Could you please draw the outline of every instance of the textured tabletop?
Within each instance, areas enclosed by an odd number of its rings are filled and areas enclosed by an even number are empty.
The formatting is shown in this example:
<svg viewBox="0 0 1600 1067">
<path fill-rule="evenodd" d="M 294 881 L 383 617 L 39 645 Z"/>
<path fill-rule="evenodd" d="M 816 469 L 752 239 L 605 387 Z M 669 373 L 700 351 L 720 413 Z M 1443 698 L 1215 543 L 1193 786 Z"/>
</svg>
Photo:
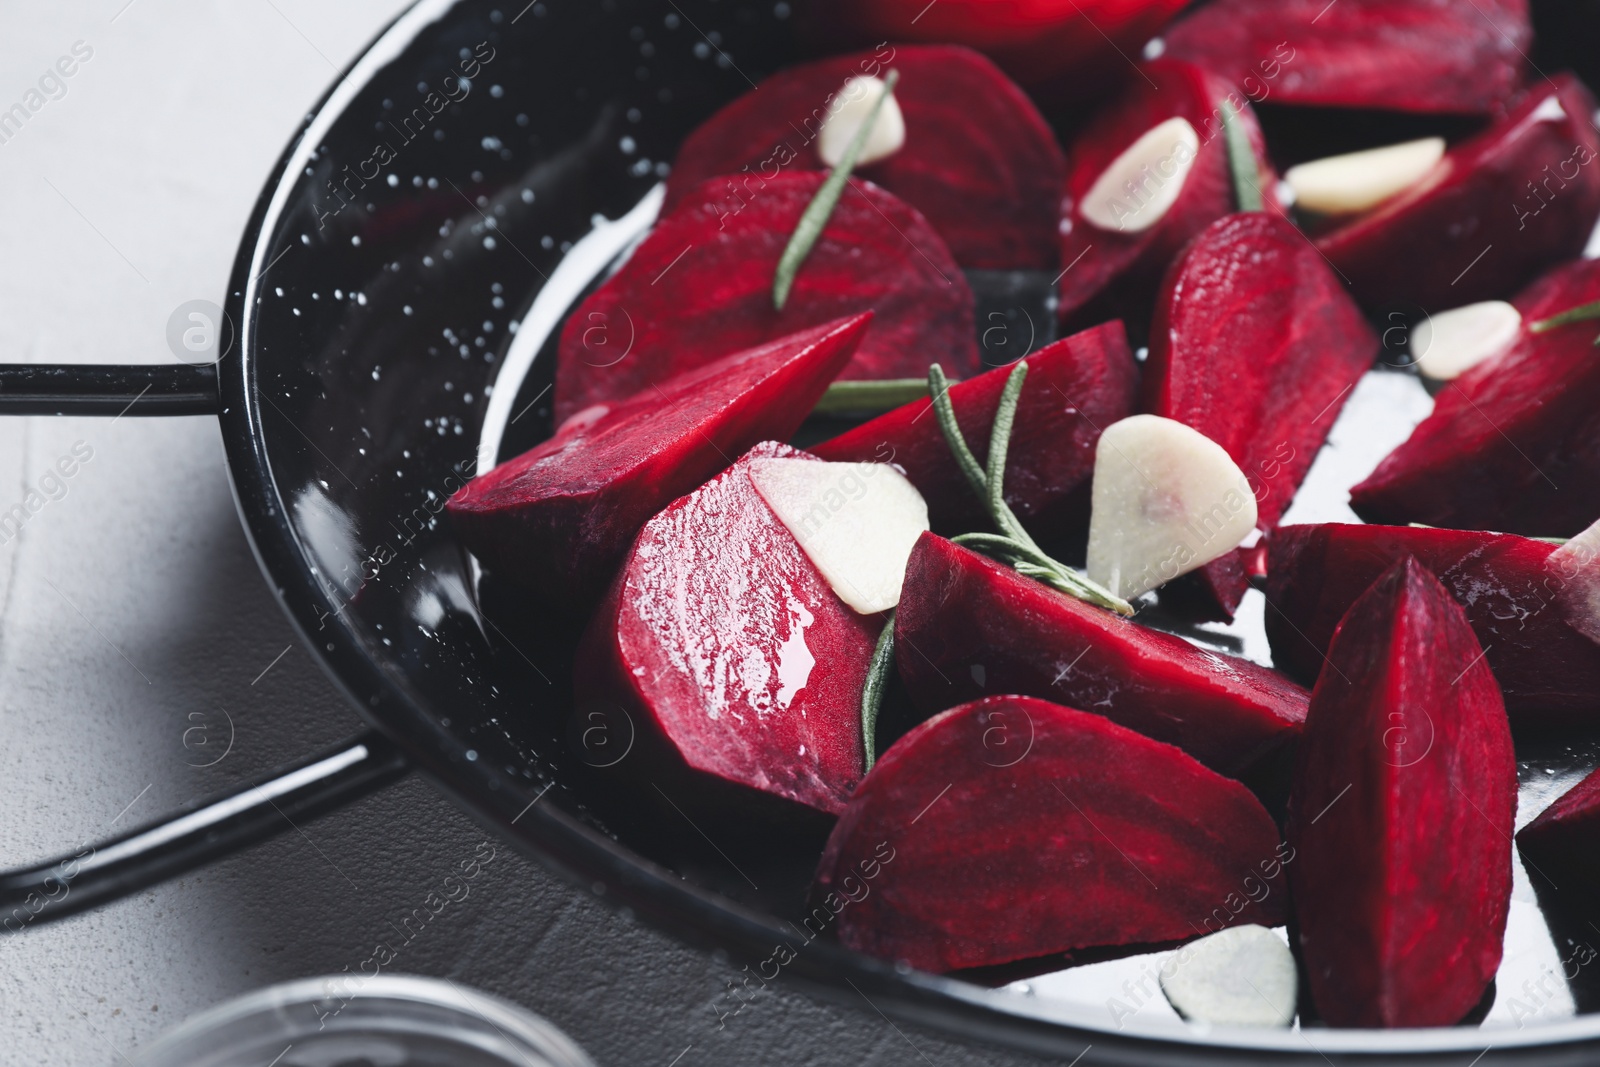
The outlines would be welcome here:
<svg viewBox="0 0 1600 1067">
<path fill-rule="evenodd" d="M 486 835 L 425 782 L 416 778 L 237 857 L 85 916 L 0 936 L 0 1065 L 116 1064 L 159 1031 L 204 1008 L 273 981 L 358 968 L 380 940 L 399 950 L 390 971 L 444 976 L 503 995 L 555 1021 L 606 1067 L 658 1064 L 917 1064 L 1022 1063 L 891 1024 L 866 1003 L 839 1008 L 777 985 L 720 1024 L 715 1006 L 736 969 L 615 914 L 502 846 L 465 899 L 396 947 L 395 928 Z M 350 735 L 359 722 L 294 636 L 260 576 L 234 513 L 217 425 L 210 418 L 108 420 L 23 418 L 0 421 L 0 514 L 32 501 L 21 527 L 0 526 L 0 863 L 16 866 L 98 839 Z M 0 111 L 22 102 L 33 114 L 0 144 L 0 358 L 14 362 L 168 362 L 167 319 L 187 300 L 221 300 L 236 243 L 265 176 L 301 117 L 336 73 L 401 6 L 396 0 L 5 0 L 0 9 Z M 49 477 L 61 457 L 76 455 L 71 477 Z M 47 77 L 65 55 L 71 77 Z"/>
</svg>

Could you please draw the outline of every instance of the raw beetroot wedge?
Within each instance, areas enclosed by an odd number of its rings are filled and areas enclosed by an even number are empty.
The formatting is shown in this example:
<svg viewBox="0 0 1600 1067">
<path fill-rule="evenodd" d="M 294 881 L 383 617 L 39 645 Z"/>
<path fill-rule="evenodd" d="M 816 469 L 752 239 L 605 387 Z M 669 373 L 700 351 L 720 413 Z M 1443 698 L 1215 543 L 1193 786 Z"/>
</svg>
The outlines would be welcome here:
<svg viewBox="0 0 1600 1067">
<path fill-rule="evenodd" d="M 1270 531 L 1287 508 L 1351 390 L 1379 353 L 1378 337 L 1316 249 L 1282 215 L 1254 212 L 1227 216 L 1207 226 L 1171 266 L 1157 298 L 1144 377 L 1143 411 L 1190 425 L 1223 447 L 1249 479 L 1257 501 L 1259 529 Z M 1224 616 L 1231 617 L 1249 584 L 1238 554 L 1229 554 L 1199 570 L 1196 579 Z"/>
<path fill-rule="evenodd" d="M 1224 107 L 1243 108 L 1235 120 L 1245 132 L 1255 153 L 1261 193 L 1275 207 L 1275 185 L 1258 125 L 1247 103 L 1223 80 L 1191 64 L 1160 59 L 1140 66 L 1145 78 L 1134 79 L 1119 98 L 1089 124 L 1071 145 L 1063 203 L 1060 299 L 1059 313 L 1065 322 L 1097 296 L 1142 304 L 1155 289 L 1166 267 L 1190 239 L 1215 220 L 1237 210 L 1223 126 Z M 1141 140 L 1155 155 L 1141 164 Z M 1125 164 L 1126 176 L 1114 164 Z"/>
<path fill-rule="evenodd" d="M 690 809 L 741 806 L 758 809 L 763 798 L 831 813 L 840 812 L 865 769 L 859 708 L 868 665 L 883 622 L 875 617 L 859 615 L 843 604 L 759 494 L 748 473 L 753 459 L 806 455 L 783 445 L 763 442 L 707 484 L 669 505 L 641 529 L 606 600 L 585 635 L 575 671 L 577 707 L 607 714 L 620 707 L 635 739 L 632 756 L 618 771 L 649 796 L 648 780 Z"/>
<path fill-rule="evenodd" d="M 1464 4 L 1428 0 L 1343 0 L 1331 6 L 1324 0 L 1216 0 L 1177 22 L 1165 33 L 1166 54 L 1198 64 L 1225 77 L 1256 98 L 1287 104 L 1446 114 L 1486 114 L 1496 109 L 1521 86 L 1533 35 L 1526 0 L 1476 0 Z"/>
<path fill-rule="evenodd" d="M 867 181 L 851 181 L 801 269 L 783 311 L 773 309 L 772 286 L 777 264 L 799 218 L 824 178 L 820 172 L 781 174 L 750 200 L 733 199 L 720 181 L 706 182 L 688 194 L 674 213 L 660 221 L 627 262 L 569 316 L 560 340 L 555 396 L 557 422 L 593 404 L 632 395 L 727 354 L 850 314 L 874 310 L 874 324 L 841 376 L 847 378 L 922 377 L 930 362 L 941 362 L 959 378 L 980 372 L 971 290 L 942 240 L 918 212 Z"/>
<path fill-rule="evenodd" d="M 1512 302 L 1522 315 L 1525 330 L 1507 351 L 1472 368 L 1439 393 L 1433 413 L 1351 493 L 1351 506 L 1366 521 L 1498 530 L 1536 536 L 1572 537 L 1600 516 L 1600 360 L 1592 343 L 1600 325 L 1583 321 L 1536 334 L 1529 325 L 1600 298 L 1600 263 L 1590 260 L 1561 266 L 1531 286 Z"/>
<path fill-rule="evenodd" d="M 1529 868 L 1561 892 L 1591 901 L 1600 890 L 1600 770 L 1587 776 L 1576 786 L 1561 796 L 1516 835 L 1516 844 Z"/>
<path fill-rule="evenodd" d="M 783 70 L 723 108 L 693 132 L 680 148 L 668 184 L 665 210 L 669 211 L 700 182 L 719 177 L 728 199 L 755 200 L 773 175 L 795 169 L 825 169 L 818 149 L 820 128 L 847 103 L 846 82 L 853 77 L 883 77 L 890 66 L 901 74 L 894 98 L 904 117 L 904 146 L 886 159 L 858 167 L 857 172 L 920 211 L 942 236 L 960 265 L 968 269 L 1058 269 L 1057 215 L 1065 163 L 1053 133 L 1025 94 L 985 57 L 964 47 L 902 45 L 819 60 Z"/>
<path fill-rule="evenodd" d="M 1138 371 L 1121 322 L 1110 322 L 1053 343 L 1026 358 L 1029 372 L 1018 406 L 1005 475 L 1006 501 L 1036 536 L 1053 537 L 1085 525 L 1087 513 L 1086 489 L 1094 465 L 1094 447 L 1102 428 L 1132 414 Z M 934 529 L 950 534 L 989 528 L 987 514 L 956 465 L 927 399 L 921 399 L 880 416 L 811 449 L 821 458 L 838 461 L 889 462 L 900 466 L 926 499 Z M 981 462 L 986 460 L 989 432 L 1010 367 L 997 368 L 948 389 L 957 421 Z"/>
<path fill-rule="evenodd" d="M 836 912 L 838 937 L 849 948 L 937 973 L 1014 962 L 1085 948 L 1187 940 L 1235 922 L 1274 925 L 1285 916 L 1281 842 L 1271 817 L 1244 787 L 1205 768 L 1182 752 L 1087 713 L 1026 697 L 996 696 L 951 709 L 919 726 L 891 747 L 863 781 L 834 828 L 817 871 L 819 906 Z"/>
<path fill-rule="evenodd" d="M 1029 89 L 1034 98 L 1068 106 L 1097 98 L 1135 77 L 1127 62 L 1188 0 L 1033 0 L 1026 4 L 998 4 L 988 0 L 943 0 L 930 8 L 924 0 L 816 0 L 799 8 L 806 35 L 823 50 L 834 50 L 842 38 L 866 45 L 882 41 L 952 42 L 979 49 Z"/>
<path fill-rule="evenodd" d="M 1302 688 L 1263 667 L 1216 654 L 1062 594 L 936 535 L 925 534 L 912 552 L 894 625 L 898 671 L 919 709 L 928 714 L 991 693 L 1017 693 L 1085 708 L 1156 740 L 1177 745 L 1205 765 L 1230 776 L 1244 772 L 1299 734 L 1309 698 Z"/>
<path fill-rule="evenodd" d="M 1298 922 L 1298 939 L 1315 1005 L 1328 1025 L 1348 1027 L 1418 1027 L 1456 1024 L 1479 1002 L 1501 959 L 1511 888 L 1511 837 L 1516 801 L 1516 761 L 1501 695 L 1462 609 L 1424 566 L 1406 556 L 1357 599 L 1338 628 L 1311 701 L 1291 792 L 1287 837 L 1296 858 L 1287 868 Z"/>
<path fill-rule="evenodd" d="M 1600 721 L 1600 647 L 1569 626 L 1557 600 L 1565 578 L 1548 564 L 1556 545 L 1515 535 L 1425 528 L 1346 524 L 1281 526 L 1269 541 L 1266 628 L 1277 666 L 1304 680 L 1316 679 L 1339 622 L 1360 594 L 1395 563 L 1409 555 L 1429 569 L 1462 606 L 1502 692 L 1506 707 L 1518 728 L 1563 729 L 1591 727 Z"/>
<path fill-rule="evenodd" d="M 548 602 L 588 604 L 599 596 L 639 528 L 663 506 L 726 467 L 729 460 L 762 440 L 788 438 L 856 349 L 871 320 L 868 313 L 803 331 L 729 356 L 612 405 L 599 405 L 535 448 L 469 482 L 446 502 L 451 521 L 468 548 L 492 570 L 543 596 Z"/>
<path fill-rule="evenodd" d="M 1349 282 L 1358 298 L 1371 307 L 1408 303 L 1435 312 L 1482 300 L 1506 297 L 1542 269 L 1581 253 L 1600 213 L 1600 136 L 1589 121 L 1597 106 L 1589 91 L 1570 74 L 1559 74 L 1529 91 L 1511 113 L 1483 132 L 1453 147 L 1424 179 L 1368 213 L 1317 238 L 1317 245 Z"/>
</svg>

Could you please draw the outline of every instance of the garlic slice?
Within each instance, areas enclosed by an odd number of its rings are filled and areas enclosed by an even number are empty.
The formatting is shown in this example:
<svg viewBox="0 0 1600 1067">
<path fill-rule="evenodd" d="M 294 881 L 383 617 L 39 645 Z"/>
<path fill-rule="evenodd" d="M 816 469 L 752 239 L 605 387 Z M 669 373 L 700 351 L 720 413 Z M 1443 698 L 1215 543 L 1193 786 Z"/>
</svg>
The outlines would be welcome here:
<svg viewBox="0 0 1600 1067">
<path fill-rule="evenodd" d="M 1087 558 L 1088 577 L 1119 597 L 1132 599 L 1233 550 L 1251 533 L 1257 521 L 1256 499 L 1245 475 L 1222 447 L 1189 426 L 1167 418 L 1137 414 L 1107 427 L 1097 446 Z"/>
<path fill-rule="evenodd" d="M 1595 642 L 1600 644 L 1600 522 L 1596 522 L 1553 552 L 1545 561 L 1546 584 L 1555 588 L 1555 599 L 1559 609 L 1569 625 Z"/>
<path fill-rule="evenodd" d="M 817 149 L 822 161 L 831 168 L 839 165 L 850 143 L 886 89 L 886 83 L 877 77 L 857 76 L 849 79 L 830 103 L 832 110 L 824 119 L 818 134 Z M 896 98 L 892 94 L 885 102 L 856 162 L 856 166 L 864 166 L 891 156 L 904 146 L 906 134 L 904 117 Z"/>
<path fill-rule="evenodd" d="M 1442 138 L 1432 137 L 1388 146 L 1328 157 L 1290 167 L 1283 179 L 1294 190 L 1296 206 L 1304 210 L 1321 214 L 1340 215 L 1364 212 L 1412 186 L 1437 166 L 1445 153 L 1446 143 Z"/>
<path fill-rule="evenodd" d="M 772 458 L 752 461 L 748 472 L 757 490 L 841 600 L 860 614 L 874 614 L 897 606 L 909 556 L 919 536 L 930 528 L 926 503 L 916 488 L 896 469 L 886 464 L 824 462 L 801 458 Z"/>
<path fill-rule="evenodd" d="M 1410 340 L 1410 349 L 1421 375 L 1437 381 L 1450 381 L 1482 362 L 1505 351 L 1522 333 L 1522 317 L 1515 307 L 1503 301 L 1485 301 L 1464 306 L 1428 316 L 1413 329 Z"/>
<path fill-rule="evenodd" d="M 1295 960 L 1285 939 L 1266 927 L 1254 924 L 1232 927 L 1199 939 L 1178 950 L 1163 963 L 1157 979 L 1170 1004 L 1187 1020 L 1224 1026 L 1263 1027 L 1289 1027 L 1297 1011 L 1298 980 Z"/>
<path fill-rule="evenodd" d="M 1200 141 L 1192 125 L 1182 117 L 1173 117 L 1148 130 L 1109 164 L 1082 199 L 1078 211 L 1089 224 L 1106 231 L 1128 233 L 1144 232 L 1159 222 L 1176 202 L 1198 155 Z"/>
</svg>

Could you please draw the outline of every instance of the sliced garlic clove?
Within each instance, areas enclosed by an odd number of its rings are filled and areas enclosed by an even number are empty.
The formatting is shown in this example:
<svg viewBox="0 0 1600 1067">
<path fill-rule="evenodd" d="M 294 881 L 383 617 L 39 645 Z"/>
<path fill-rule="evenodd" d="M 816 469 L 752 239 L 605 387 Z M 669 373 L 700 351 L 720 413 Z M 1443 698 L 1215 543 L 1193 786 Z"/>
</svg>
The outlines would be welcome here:
<svg viewBox="0 0 1600 1067">
<path fill-rule="evenodd" d="M 1200 141 L 1192 125 L 1181 117 L 1173 117 L 1150 129 L 1114 159 L 1098 177 L 1080 203 L 1079 212 L 1086 221 L 1101 230 L 1139 234 L 1158 223 L 1177 201 L 1199 152 Z"/>
<path fill-rule="evenodd" d="M 1596 522 L 1553 552 L 1544 562 L 1548 583 L 1556 590 L 1555 598 L 1558 607 L 1569 626 L 1600 644 L 1600 522 Z"/>
<path fill-rule="evenodd" d="M 1478 364 L 1505 351 L 1522 333 L 1522 317 L 1515 307 L 1503 301 L 1485 301 L 1464 306 L 1426 317 L 1411 333 L 1410 348 L 1420 373 L 1433 380 L 1444 381 L 1452 380 Z"/>
<path fill-rule="evenodd" d="M 875 77 L 857 76 L 847 80 L 839 92 L 830 102 L 830 112 L 825 118 L 818 133 L 817 146 L 821 159 L 830 168 L 838 166 L 853 139 L 886 89 L 885 82 Z M 883 159 L 899 151 L 905 143 L 906 131 L 903 114 L 895 97 L 891 95 L 884 104 L 856 162 L 856 166 L 864 166 Z"/>
<path fill-rule="evenodd" d="M 1285 940 L 1271 930 L 1256 924 L 1228 928 L 1190 943 L 1165 960 L 1157 978 L 1168 1000 L 1184 1019 L 1224 1026 L 1259 1027 L 1288 1027 L 1297 1011 L 1297 973 L 1294 957 Z"/>
<path fill-rule="evenodd" d="M 874 614 L 897 606 L 908 558 L 919 535 L 930 528 L 926 504 L 919 492 L 898 470 L 885 464 L 823 462 L 800 458 L 778 458 L 752 461 L 749 474 L 759 493 L 843 602 L 861 614 Z"/>
<path fill-rule="evenodd" d="M 1320 214 L 1343 215 L 1366 211 L 1412 186 L 1438 165 L 1445 152 L 1446 144 L 1442 138 L 1433 137 L 1389 146 L 1328 157 L 1291 167 L 1284 175 L 1284 181 L 1294 190 L 1294 200 L 1299 209 Z"/>
<path fill-rule="evenodd" d="M 1233 550 L 1251 533 L 1257 520 L 1256 500 L 1245 475 L 1222 447 L 1189 426 L 1156 415 L 1135 415 L 1107 427 L 1097 446 L 1087 560 L 1088 576 L 1121 598 L 1132 599 Z"/>
</svg>

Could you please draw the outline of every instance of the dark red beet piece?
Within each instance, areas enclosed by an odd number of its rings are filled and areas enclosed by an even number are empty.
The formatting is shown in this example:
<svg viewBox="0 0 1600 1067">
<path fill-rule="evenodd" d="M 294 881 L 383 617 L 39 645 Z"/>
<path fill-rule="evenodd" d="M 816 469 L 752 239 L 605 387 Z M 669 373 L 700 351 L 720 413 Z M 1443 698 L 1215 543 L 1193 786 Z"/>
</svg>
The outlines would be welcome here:
<svg viewBox="0 0 1600 1067">
<path fill-rule="evenodd" d="M 471 481 L 449 499 L 446 511 L 463 541 L 489 568 L 557 604 L 586 604 L 599 596 L 639 528 L 668 502 L 698 486 L 758 441 L 790 437 L 855 350 L 870 321 L 868 313 L 791 335 L 724 358 L 610 406 L 598 406 L 539 446 Z"/>
<path fill-rule="evenodd" d="M 1122 95 L 1083 130 L 1071 146 L 1063 202 L 1060 301 L 1059 313 L 1065 322 L 1084 305 L 1115 287 L 1115 296 L 1134 301 L 1148 300 L 1165 269 L 1188 241 L 1214 220 L 1237 210 L 1222 121 L 1223 109 L 1229 99 L 1244 108 L 1236 121 L 1244 128 L 1255 151 L 1262 176 L 1260 187 L 1270 206 L 1277 207 L 1275 188 L 1258 124 L 1248 105 L 1225 81 L 1191 64 L 1160 59 L 1140 66 L 1145 77 L 1132 79 Z M 1177 200 L 1159 221 L 1143 232 L 1125 233 L 1097 228 L 1082 216 L 1082 201 L 1106 167 L 1149 130 L 1174 116 L 1187 120 L 1199 138 L 1200 149 Z"/>
<path fill-rule="evenodd" d="M 1600 324 L 1583 321 L 1535 335 L 1526 328 L 1534 322 L 1600 298 L 1600 261 L 1579 261 L 1555 269 L 1512 301 L 1524 317 L 1524 333 L 1508 351 L 1471 369 L 1439 393 L 1433 413 L 1351 493 L 1351 505 L 1362 518 L 1371 522 L 1501 530 L 1535 536 L 1572 537 L 1600 517 L 1600 358 L 1592 344 Z"/>
<path fill-rule="evenodd" d="M 674 799 L 675 803 L 750 804 L 749 789 L 832 814 L 841 810 L 864 770 L 860 704 L 868 665 L 883 621 L 857 614 L 840 600 L 759 495 L 748 475 L 751 458 L 806 455 L 783 445 L 763 443 L 707 484 L 672 503 L 642 528 L 606 601 L 586 632 L 574 674 L 578 708 L 623 708 L 634 732 L 637 757 L 618 769 L 636 781 L 650 773 L 672 782 L 679 796 L 686 780 L 702 795 L 696 801 Z"/>
<path fill-rule="evenodd" d="M 1253 663 L 1216 654 L 1065 595 L 936 535 L 925 534 L 913 549 L 895 622 L 897 666 L 918 708 L 927 714 L 990 693 L 1018 693 L 1082 707 L 1155 739 L 1177 745 L 1204 764 L 1224 774 L 1238 775 L 1298 735 L 1309 698 L 1303 688 Z"/>
<path fill-rule="evenodd" d="M 1193 427 L 1223 447 L 1249 479 L 1257 500 L 1259 529 L 1269 532 L 1286 510 L 1353 387 L 1373 361 L 1380 347 L 1376 334 L 1317 251 L 1294 226 L 1277 214 L 1255 212 L 1228 216 L 1208 226 L 1171 266 L 1157 298 L 1143 383 L 1143 410 Z M 1231 617 L 1249 584 L 1237 554 L 1229 554 L 1201 569 L 1197 579 L 1225 616 Z"/>
<path fill-rule="evenodd" d="M 1343 0 L 1331 5 L 1325 0 L 1216 0 L 1175 23 L 1164 36 L 1167 55 L 1197 63 L 1225 77 L 1256 98 L 1286 104 L 1468 115 L 1492 112 L 1520 87 L 1533 37 L 1526 0 L 1476 0 L 1464 4 L 1434 0 Z"/>
<path fill-rule="evenodd" d="M 1458 1022 L 1479 1002 L 1500 961 L 1511 892 L 1511 837 L 1516 801 L 1515 756 L 1501 696 L 1466 617 L 1439 582 L 1416 560 L 1406 556 L 1356 600 L 1337 631 L 1311 701 L 1291 792 L 1287 837 L 1296 857 L 1287 869 L 1297 917 L 1299 943 L 1315 1004 L 1328 1025 L 1351 1027 L 1447 1026 Z"/>
<path fill-rule="evenodd" d="M 1266 628 L 1277 666 L 1304 680 L 1316 678 L 1337 624 L 1359 595 L 1396 562 L 1410 554 L 1433 572 L 1466 612 L 1515 724 L 1538 728 L 1576 728 L 1600 722 L 1600 647 L 1568 625 L 1556 599 L 1565 579 L 1545 566 L 1556 545 L 1519 536 L 1484 532 L 1352 524 L 1281 526 L 1269 541 Z"/>
<path fill-rule="evenodd" d="M 1562 893 L 1574 895 L 1588 903 L 1600 890 L 1600 770 L 1584 778 L 1579 784 L 1561 796 L 1515 836 L 1517 846 L 1530 869 Z"/>
<path fill-rule="evenodd" d="M 1007 503 L 1037 536 L 1054 537 L 1087 524 L 1087 485 L 1094 468 L 1094 447 L 1103 428 L 1133 413 L 1138 371 L 1120 321 L 1088 329 L 1040 349 L 1025 360 L 1029 368 L 1008 450 L 1005 483 Z M 890 462 L 900 466 L 928 503 L 932 528 L 949 534 L 989 529 L 990 519 L 955 463 L 926 398 L 888 412 L 811 449 L 819 456 L 831 461 Z M 994 413 L 1011 367 L 1007 365 L 952 386 L 949 393 L 958 424 L 980 462 L 984 462 Z"/>
<path fill-rule="evenodd" d="M 1058 208 L 1065 163 L 1052 131 L 1023 92 L 985 57 L 964 47 L 899 45 L 871 52 L 832 57 L 785 69 L 723 108 L 693 132 L 681 147 L 667 185 L 667 212 L 700 182 L 720 176 L 728 200 L 760 198 L 766 180 L 783 171 L 825 168 L 815 143 L 831 100 L 852 76 L 882 77 L 891 65 L 901 76 L 894 95 L 907 124 L 905 146 L 889 158 L 859 168 L 857 172 L 920 211 L 937 230 L 963 268 L 1058 270 Z"/>
<path fill-rule="evenodd" d="M 872 309 L 875 321 L 841 378 L 923 377 L 930 362 L 940 362 L 956 377 L 980 372 L 971 290 L 941 239 L 918 212 L 867 181 L 852 181 L 801 269 L 783 312 L 773 310 L 771 291 L 777 263 L 799 218 L 825 176 L 819 172 L 781 174 L 742 206 L 728 198 L 719 180 L 699 185 L 672 215 L 660 221 L 623 267 L 571 314 L 561 335 L 555 397 L 558 423 L 589 405 L 631 395 L 729 353 L 844 316 Z"/>
<path fill-rule="evenodd" d="M 1236 922 L 1271 925 L 1284 921 L 1283 848 L 1271 817 L 1244 787 L 1203 767 L 1182 752 L 1084 712 L 1025 697 L 995 696 L 950 710 L 920 725 L 890 748 L 863 781 L 831 834 L 816 877 L 821 905 L 837 911 L 836 929 L 844 945 L 932 972 L 990 966 L 1083 948 L 1186 940 Z"/>
<path fill-rule="evenodd" d="M 1508 117 L 1451 149 L 1429 177 L 1359 218 L 1318 237 L 1316 242 L 1363 302 L 1373 307 L 1409 303 L 1436 312 L 1480 300 L 1505 297 L 1543 268 L 1581 253 L 1600 213 L 1600 136 L 1589 121 L 1596 104 L 1588 90 L 1568 73 L 1532 89 Z"/>
<path fill-rule="evenodd" d="M 1035 99 L 1068 105 L 1102 97 L 1108 90 L 1136 78 L 1128 61 L 1188 0 L 1037 0 L 1024 4 L 1002 4 L 987 0 L 944 0 L 930 7 L 925 0 L 815 0 L 800 9 L 806 34 L 823 50 L 833 50 L 843 39 L 864 45 L 882 41 L 954 42 L 980 50 L 1030 90 Z"/>
</svg>

